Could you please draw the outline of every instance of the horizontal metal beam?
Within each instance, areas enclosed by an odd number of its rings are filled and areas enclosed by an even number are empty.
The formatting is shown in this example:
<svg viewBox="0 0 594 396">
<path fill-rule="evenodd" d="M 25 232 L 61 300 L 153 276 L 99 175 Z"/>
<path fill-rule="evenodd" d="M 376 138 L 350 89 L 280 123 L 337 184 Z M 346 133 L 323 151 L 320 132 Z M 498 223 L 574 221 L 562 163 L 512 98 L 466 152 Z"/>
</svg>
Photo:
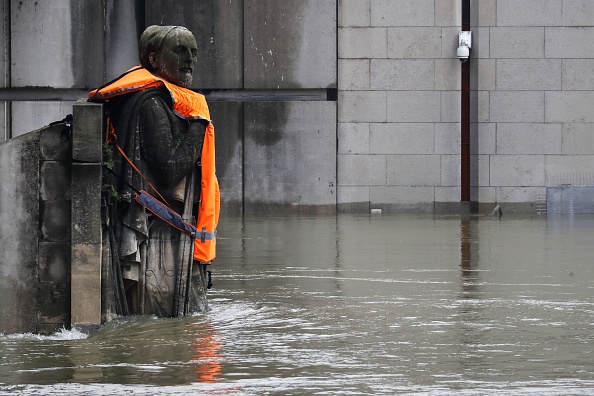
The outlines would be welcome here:
<svg viewBox="0 0 594 396">
<path fill-rule="evenodd" d="M 197 91 L 204 94 L 208 100 L 217 101 L 247 102 L 258 101 L 336 101 L 337 89 L 269 89 L 265 90 L 247 89 L 214 89 L 212 90 Z M 81 98 L 87 97 L 89 89 L 62 89 L 39 87 L 28 87 L 26 88 L 0 88 L 0 101 L 75 101 Z"/>
</svg>

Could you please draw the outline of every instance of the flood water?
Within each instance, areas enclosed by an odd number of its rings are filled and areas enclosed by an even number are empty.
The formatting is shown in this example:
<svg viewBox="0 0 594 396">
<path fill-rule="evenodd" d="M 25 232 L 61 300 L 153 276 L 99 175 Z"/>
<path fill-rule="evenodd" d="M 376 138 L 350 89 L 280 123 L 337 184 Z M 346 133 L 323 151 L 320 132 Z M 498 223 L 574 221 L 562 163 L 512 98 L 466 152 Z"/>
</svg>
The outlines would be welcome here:
<svg viewBox="0 0 594 396">
<path fill-rule="evenodd" d="M 469 217 L 422 214 L 372 215 L 302 217 L 272 216 L 222 219 L 219 229 L 218 258 L 212 267 L 214 287 L 209 294 L 211 312 L 181 319 L 134 317 L 112 322 L 90 337 L 74 329 L 43 337 L 28 334 L 0 335 L 0 394 L 51 395 L 91 394 L 96 395 L 129 394 L 179 395 L 194 394 L 237 395 L 296 394 L 359 395 L 398 394 L 421 395 L 586 395 L 594 393 L 594 215 Z"/>
</svg>

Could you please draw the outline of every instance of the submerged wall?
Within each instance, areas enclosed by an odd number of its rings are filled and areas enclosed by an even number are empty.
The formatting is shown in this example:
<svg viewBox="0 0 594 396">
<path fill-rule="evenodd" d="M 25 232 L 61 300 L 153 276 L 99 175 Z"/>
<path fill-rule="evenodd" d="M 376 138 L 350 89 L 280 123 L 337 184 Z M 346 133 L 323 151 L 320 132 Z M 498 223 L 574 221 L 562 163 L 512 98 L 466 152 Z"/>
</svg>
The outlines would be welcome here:
<svg viewBox="0 0 594 396">
<path fill-rule="evenodd" d="M 0 206 L 0 293 L 2 300 L 0 307 L 0 332 L 51 332 L 70 325 L 70 155 L 71 143 L 61 124 L 41 129 L 0 144 Z"/>
</svg>

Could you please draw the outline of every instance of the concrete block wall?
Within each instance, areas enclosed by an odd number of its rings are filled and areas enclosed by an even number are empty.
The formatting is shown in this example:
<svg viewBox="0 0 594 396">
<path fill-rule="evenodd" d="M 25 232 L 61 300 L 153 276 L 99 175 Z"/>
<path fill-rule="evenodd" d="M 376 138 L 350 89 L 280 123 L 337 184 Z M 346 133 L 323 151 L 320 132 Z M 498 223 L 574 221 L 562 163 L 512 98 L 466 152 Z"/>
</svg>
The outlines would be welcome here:
<svg viewBox="0 0 594 396">
<path fill-rule="evenodd" d="M 320 167 L 336 166 L 334 199 L 338 210 L 365 210 L 378 206 L 387 210 L 424 211 L 454 207 L 460 200 L 460 64 L 455 55 L 461 20 L 461 0 L 302 0 L 156 1 L 132 2 L 59 0 L 57 4 L 0 0 L 4 23 L 1 30 L 0 77 L 0 136 L 16 136 L 65 117 L 78 97 L 85 97 L 87 90 L 112 78 L 136 63 L 136 39 L 146 24 L 184 24 L 196 33 L 202 55 L 196 74 L 195 88 L 206 89 L 216 123 L 223 204 L 235 209 L 258 199 L 259 188 L 246 175 L 244 165 L 264 171 L 257 162 L 262 156 L 245 131 L 256 131 L 267 114 L 248 114 L 254 102 L 302 101 L 298 95 L 337 90 L 337 100 L 321 100 L 323 107 L 333 103 L 335 110 L 320 112 L 312 124 L 334 122 L 337 145 L 334 153 L 325 152 L 315 159 Z M 594 180 L 594 143 L 592 107 L 594 99 L 593 54 L 594 8 L 589 0 L 471 0 L 471 27 L 474 42 L 471 53 L 471 200 L 482 204 L 505 203 L 517 210 L 530 210 L 547 185 L 577 175 Z M 296 168 L 285 185 L 308 185 L 308 174 Z M 294 127 L 276 124 L 280 135 Z M 275 145 L 268 147 L 267 155 L 280 155 Z M 284 204 L 288 189 L 274 203 Z M 291 141 L 308 146 L 308 139 Z M 309 200 L 317 199 L 319 193 L 311 193 Z M 326 206 L 328 196 L 319 203 Z"/>
<path fill-rule="evenodd" d="M 476 6 L 493 15 L 487 20 L 479 16 L 473 24 L 478 24 L 477 36 L 480 51 L 475 71 L 494 84 L 484 84 L 477 87 L 478 110 L 480 126 L 478 139 L 488 143 L 479 146 L 478 156 L 482 165 L 485 179 L 481 180 L 476 197 L 478 201 L 494 200 L 503 203 L 515 203 L 527 209 L 545 193 L 545 187 L 578 174 L 592 180 L 594 159 L 591 142 L 593 134 L 591 111 L 594 101 L 591 91 L 593 55 L 591 48 L 594 36 L 594 8 L 590 2 L 578 0 L 525 2 L 514 0 L 499 0 L 488 3 L 476 2 Z M 489 68 L 483 68 L 483 62 L 489 62 Z"/>
<path fill-rule="evenodd" d="M 0 333 L 24 332 L 49 333 L 70 325 L 70 146 L 70 142 L 64 138 L 61 124 L 42 129 L 0 144 L 0 166 L 11 171 L 0 173 L 0 239 L 2 243 L 0 247 L 0 290 L 4 300 L 0 306 Z"/>
<path fill-rule="evenodd" d="M 340 0 L 339 4 L 338 57 L 338 208 L 344 210 L 384 207 L 400 210 L 432 210 L 442 204 L 460 201 L 460 93 L 460 66 L 455 56 L 457 32 L 461 29 L 461 0 L 403 0 Z M 546 0 L 529 2 L 518 0 L 471 0 L 471 29 L 474 37 L 471 58 L 471 200 L 482 204 L 505 203 L 513 210 L 531 211 L 548 184 L 577 175 L 582 179 L 594 179 L 593 121 L 591 109 L 594 103 L 592 70 L 593 66 L 594 8 L 589 0 Z"/>
<path fill-rule="evenodd" d="M 36 332 L 43 333 L 50 333 L 62 328 L 69 328 L 70 324 L 71 288 L 71 231 L 71 191 L 70 187 L 71 179 L 71 142 L 69 138 L 68 131 L 64 129 L 62 124 L 40 130 L 40 172 L 39 176 L 40 216 L 40 236 L 38 252 L 38 281 L 37 298 L 38 322 Z"/>
<path fill-rule="evenodd" d="M 457 0 L 442 1 L 424 0 L 340 0 L 338 10 L 338 142 L 337 175 L 338 183 L 337 208 L 344 211 L 378 208 L 405 211 L 433 211 L 435 202 L 459 202 L 460 198 L 460 66 L 455 54 L 461 22 L 461 2 Z"/>
</svg>

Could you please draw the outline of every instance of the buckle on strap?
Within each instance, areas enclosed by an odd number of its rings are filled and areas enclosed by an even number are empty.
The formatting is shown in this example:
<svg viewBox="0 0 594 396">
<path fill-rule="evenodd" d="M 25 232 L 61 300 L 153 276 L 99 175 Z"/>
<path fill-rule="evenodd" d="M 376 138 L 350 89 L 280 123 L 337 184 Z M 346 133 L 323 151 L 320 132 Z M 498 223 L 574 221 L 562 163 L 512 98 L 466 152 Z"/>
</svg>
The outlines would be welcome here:
<svg viewBox="0 0 594 396">
<path fill-rule="evenodd" d="M 214 240 L 217 234 L 217 232 L 216 228 L 214 232 L 208 232 L 206 231 L 206 227 L 202 227 L 202 229 L 199 233 L 200 235 L 200 239 L 202 243 L 205 243 L 206 240 Z"/>
</svg>

